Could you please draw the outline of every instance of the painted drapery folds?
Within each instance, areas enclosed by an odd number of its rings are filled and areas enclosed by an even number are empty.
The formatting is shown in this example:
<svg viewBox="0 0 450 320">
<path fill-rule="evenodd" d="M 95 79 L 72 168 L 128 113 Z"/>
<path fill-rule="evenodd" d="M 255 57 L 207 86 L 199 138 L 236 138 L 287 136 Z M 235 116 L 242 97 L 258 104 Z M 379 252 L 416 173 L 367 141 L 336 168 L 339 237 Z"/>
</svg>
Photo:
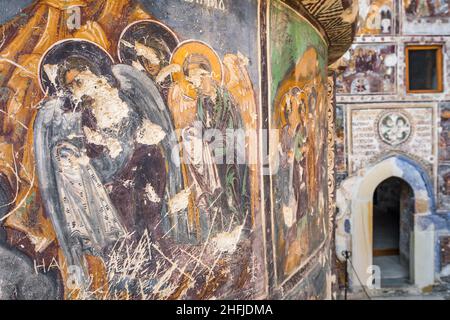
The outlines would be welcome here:
<svg viewBox="0 0 450 320">
<path fill-rule="evenodd" d="M 267 297 L 280 292 L 270 289 L 273 267 L 278 286 L 297 274 L 290 286 L 297 287 L 296 296 L 305 298 L 329 296 L 330 266 L 323 249 L 329 239 L 332 188 L 328 189 L 329 174 L 334 171 L 329 149 L 327 81 L 328 47 L 323 30 L 302 17 L 303 8 L 292 8 L 280 1 L 241 0 L 237 1 L 133 0 L 37 0 L 6 11 L 20 13 L 5 20 L 0 35 L 0 298 L 103 299 L 244 299 Z M 342 26 L 333 32 L 333 37 L 348 39 L 354 30 L 349 7 L 336 0 Z M 267 119 L 277 141 L 270 140 L 269 156 L 272 170 L 268 180 L 263 173 L 265 132 L 261 130 Z M 337 57 L 349 40 L 330 44 L 338 48 L 332 54 Z M 18 270 L 3 289 L 3 277 L 11 274 L 10 270 Z M 299 270 L 310 271 L 306 278 L 298 277 Z M 267 68 L 269 80 L 262 84 Z M 5 263 L 15 256 L 15 264 Z M 268 44 L 269 52 L 261 50 Z"/>
<path fill-rule="evenodd" d="M 403 0 L 404 9 L 407 17 L 411 19 L 424 18 L 430 18 L 449 17 L 450 15 L 449 3 L 448 0 L 434 1 L 412 0 Z"/>
<path fill-rule="evenodd" d="M 270 87 L 271 99 L 271 127 L 278 130 L 277 141 L 272 143 L 272 169 L 277 173 L 273 176 L 271 193 L 275 226 L 274 238 L 275 264 L 278 283 L 282 283 L 304 266 L 316 255 L 327 239 L 328 227 L 328 214 L 326 210 L 328 199 L 327 181 L 328 177 L 327 158 L 327 146 L 323 143 L 327 138 L 327 75 L 326 71 L 327 55 L 326 43 L 314 27 L 302 17 L 279 1 L 273 1 L 270 10 L 270 45 L 271 83 Z"/>
<path fill-rule="evenodd" d="M 249 159 L 258 155 L 257 141 L 245 136 L 246 130 L 257 132 L 259 120 L 258 47 L 258 2 L 250 0 L 216 8 L 183 1 L 36 1 L 3 27 L 1 72 L 2 76 L 2 209 L 2 220 L 8 229 L 10 242 L 21 247 L 31 258 L 22 260 L 22 269 L 38 271 L 36 296 L 75 299 L 171 299 L 254 298 L 263 294 L 265 287 L 258 167 Z M 241 145 L 232 157 L 228 151 L 236 143 Z M 244 139 L 238 140 L 238 132 L 244 132 Z M 14 255 L 15 251 L 5 251 L 4 255 Z"/>
<path fill-rule="evenodd" d="M 393 0 L 364 0 L 360 1 L 359 20 L 360 21 L 359 26 L 358 35 L 391 35 L 395 32 L 394 28 L 395 12 L 395 4 Z"/>
</svg>

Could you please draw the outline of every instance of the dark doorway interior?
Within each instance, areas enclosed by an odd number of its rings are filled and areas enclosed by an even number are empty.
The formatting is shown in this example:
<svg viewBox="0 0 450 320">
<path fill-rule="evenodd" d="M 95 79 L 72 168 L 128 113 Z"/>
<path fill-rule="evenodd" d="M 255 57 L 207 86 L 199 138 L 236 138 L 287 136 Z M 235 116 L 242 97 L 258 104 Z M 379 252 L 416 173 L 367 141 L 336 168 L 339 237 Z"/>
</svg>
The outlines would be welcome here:
<svg viewBox="0 0 450 320">
<path fill-rule="evenodd" d="M 374 265 L 380 266 L 381 272 L 381 283 L 383 287 L 400 285 L 409 283 L 410 277 L 411 236 L 413 229 L 414 205 L 414 197 L 413 190 L 404 180 L 392 177 L 386 180 L 379 185 L 376 190 L 374 195 L 373 220 L 373 249 Z"/>
</svg>

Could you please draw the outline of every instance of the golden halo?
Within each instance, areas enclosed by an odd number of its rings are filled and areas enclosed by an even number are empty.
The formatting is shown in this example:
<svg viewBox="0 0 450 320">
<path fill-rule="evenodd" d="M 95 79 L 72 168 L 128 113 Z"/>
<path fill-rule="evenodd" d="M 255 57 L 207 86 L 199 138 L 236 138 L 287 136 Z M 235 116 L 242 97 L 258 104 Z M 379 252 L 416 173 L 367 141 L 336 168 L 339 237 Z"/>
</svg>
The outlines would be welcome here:
<svg viewBox="0 0 450 320">
<path fill-rule="evenodd" d="M 171 58 L 171 64 L 178 64 L 182 69 L 172 75 L 174 81 L 178 83 L 182 86 L 185 95 L 193 99 L 197 99 L 197 91 L 187 79 L 183 71 L 183 67 L 187 58 L 194 54 L 202 56 L 208 60 L 212 70 L 212 78 L 221 85 L 222 83 L 222 64 L 218 54 L 210 46 L 203 42 L 196 40 L 189 40 L 179 44 L 179 45 L 174 51 Z"/>
</svg>

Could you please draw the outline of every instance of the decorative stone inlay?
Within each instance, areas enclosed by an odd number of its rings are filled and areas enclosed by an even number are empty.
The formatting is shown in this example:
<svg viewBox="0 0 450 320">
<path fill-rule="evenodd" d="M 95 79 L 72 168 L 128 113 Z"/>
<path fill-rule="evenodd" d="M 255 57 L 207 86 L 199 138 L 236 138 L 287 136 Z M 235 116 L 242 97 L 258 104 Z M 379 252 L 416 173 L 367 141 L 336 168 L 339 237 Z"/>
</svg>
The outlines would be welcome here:
<svg viewBox="0 0 450 320">
<path fill-rule="evenodd" d="M 407 141 L 411 134 L 411 124 L 409 118 L 404 113 L 396 112 L 388 112 L 381 117 L 378 123 L 378 130 L 379 136 L 382 141 L 392 146 L 396 146 L 401 144 Z"/>
</svg>

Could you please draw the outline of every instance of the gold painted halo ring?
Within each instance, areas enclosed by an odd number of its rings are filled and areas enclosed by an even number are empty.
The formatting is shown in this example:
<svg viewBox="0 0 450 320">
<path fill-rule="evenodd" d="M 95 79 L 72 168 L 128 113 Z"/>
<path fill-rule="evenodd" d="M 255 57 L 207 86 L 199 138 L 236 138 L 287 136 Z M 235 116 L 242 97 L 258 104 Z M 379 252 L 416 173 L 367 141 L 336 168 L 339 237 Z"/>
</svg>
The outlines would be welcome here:
<svg viewBox="0 0 450 320">
<path fill-rule="evenodd" d="M 39 85 L 44 94 L 53 94 L 64 86 L 64 82 L 61 78 L 60 72 L 62 68 L 70 69 L 71 61 L 79 66 L 84 66 L 89 68 L 94 73 L 105 77 L 111 81 L 115 81 L 112 72 L 112 67 L 114 63 L 113 57 L 103 48 L 94 42 L 88 40 L 76 38 L 69 38 L 54 43 L 42 56 L 39 63 L 38 72 Z M 49 69 L 45 70 L 46 65 L 59 66 L 49 75 Z"/>
<path fill-rule="evenodd" d="M 174 51 L 171 58 L 170 64 L 175 64 L 181 66 L 180 70 L 172 74 L 173 81 L 178 83 L 182 88 L 185 95 L 193 99 L 197 99 L 197 91 L 195 87 L 188 79 L 187 71 L 189 67 L 189 64 L 194 64 L 201 65 L 202 68 L 210 72 L 212 79 L 220 85 L 223 85 L 223 66 L 219 56 L 213 48 L 204 42 L 197 40 L 186 40 L 178 45 L 178 46 Z"/>
</svg>

